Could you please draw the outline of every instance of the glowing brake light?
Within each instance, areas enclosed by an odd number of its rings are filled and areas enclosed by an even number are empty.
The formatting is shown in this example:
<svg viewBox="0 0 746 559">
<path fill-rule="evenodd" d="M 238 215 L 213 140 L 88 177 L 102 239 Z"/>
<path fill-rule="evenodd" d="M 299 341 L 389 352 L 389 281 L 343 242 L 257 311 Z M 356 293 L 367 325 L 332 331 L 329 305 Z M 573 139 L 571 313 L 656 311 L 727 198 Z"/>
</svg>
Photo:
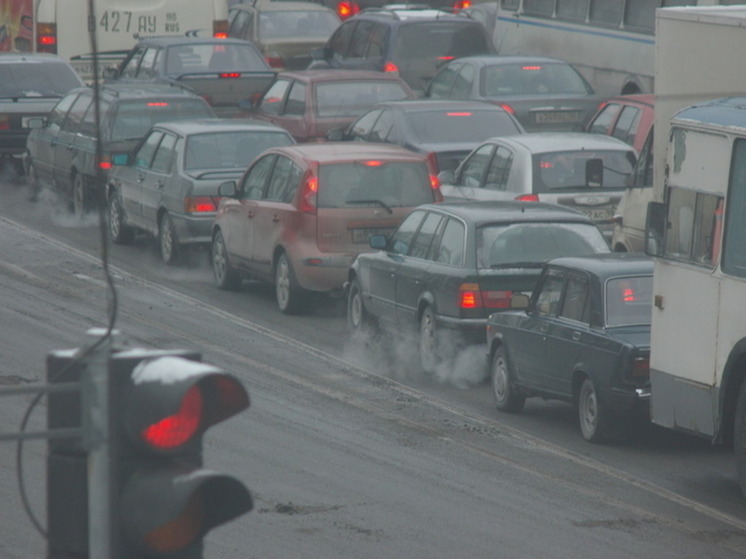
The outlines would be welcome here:
<svg viewBox="0 0 746 559">
<path fill-rule="evenodd" d="M 52 23 L 37 23 L 36 38 L 36 50 L 39 52 L 43 52 L 55 54 L 57 53 L 57 39 L 56 24 Z"/>
<path fill-rule="evenodd" d="M 218 204 L 216 200 L 211 197 L 187 197 L 184 201 L 185 213 L 195 213 L 216 212 Z"/>
<path fill-rule="evenodd" d="M 542 69 L 542 66 L 536 65 L 525 65 L 527 66 L 522 66 L 521 70 L 533 71 Z"/>
<path fill-rule="evenodd" d="M 448 111 L 447 116 L 455 116 L 459 117 L 472 116 L 472 112 L 449 112 Z"/>
<path fill-rule="evenodd" d="M 167 102 L 149 102 L 148 101 L 147 106 L 154 107 L 164 107 L 169 106 L 169 103 Z"/>
<path fill-rule="evenodd" d="M 502 103 L 497 104 L 504 110 L 510 114 L 515 116 L 515 110 L 508 104 Z"/>
<path fill-rule="evenodd" d="M 457 12 L 464 9 L 469 8 L 472 4 L 471 0 L 457 0 L 453 5 L 452 10 L 453 8 L 453 12 Z"/>
<path fill-rule="evenodd" d="M 228 38 L 229 25 L 227 20 L 213 20 L 213 37 L 223 39 Z"/>
<path fill-rule="evenodd" d="M 238 78 L 242 75 L 238 72 L 224 72 L 226 73 L 221 73 L 219 74 L 219 78 Z"/>
<path fill-rule="evenodd" d="M 466 283 L 460 285 L 459 292 L 459 306 L 463 309 L 483 308 L 483 304 L 480 289 L 478 284 L 470 283 Z"/>
<path fill-rule="evenodd" d="M 300 211 L 304 213 L 315 214 L 317 209 L 318 178 L 313 171 L 309 171 L 305 180 L 302 186 L 302 193 L 300 203 Z"/>
<path fill-rule="evenodd" d="M 340 1 L 337 5 L 337 15 L 343 20 L 348 18 L 360 12 L 360 6 L 356 2 L 350 1 Z"/>
<path fill-rule="evenodd" d="M 539 167 L 542 169 L 549 169 L 553 168 L 554 165 L 551 162 L 547 161 L 542 161 L 539 163 Z"/>
<path fill-rule="evenodd" d="M 385 72 L 392 73 L 398 73 L 399 71 L 398 67 L 393 62 L 389 61 L 386 61 L 384 65 L 383 71 Z"/>
<path fill-rule="evenodd" d="M 524 194 L 516 197 L 515 200 L 522 201 L 534 202 L 538 202 L 540 197 L 536 194 Z"/>
<path fill-rule="evenodd" d="M 10 116 L 8 115 L 0 115 L 0 130 L 9 130 L 10 128 Z"/>
<path fill-rule="evenodd" d="M 456 57 L 452 56 L 440 56 L 436 58 L 439 60 L 446 61 L 448 61 L 452 60 Z"/>
<path fill-rule="evenodd" d="M 364 161 L 363 164 L 370 167 L 375 167 L 382 166 L 383 162 L 376 160 L 367 160 L 369 161 Z"/>
</svg>

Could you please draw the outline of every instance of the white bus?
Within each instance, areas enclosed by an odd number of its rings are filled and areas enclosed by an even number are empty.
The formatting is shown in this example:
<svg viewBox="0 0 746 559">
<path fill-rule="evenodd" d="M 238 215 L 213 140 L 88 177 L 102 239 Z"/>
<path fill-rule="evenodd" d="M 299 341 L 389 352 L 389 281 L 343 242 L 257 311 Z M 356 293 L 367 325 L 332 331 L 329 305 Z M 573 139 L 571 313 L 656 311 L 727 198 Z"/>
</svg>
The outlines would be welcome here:
<svg viewBox="0 0 746 559">
<path fill-rule="evenodd" d="M 504 55 L 536 55 L 560 58 L 573 64 L 602 96 L 653 92 L 655 9 L 668 6 L 726 4 L 744 3 L 743 0 L 500 0 L 496 2 L 475 4 L 465 11 L 484 23 L 492 33 L 498 53 Z"/>
<path fill-rule="evenodd" d="M 71 63 L 87 82 L 93 78 L 93 63 L 89 24 L 89 18 L 95 28 L 100 71 L 107 66 L 116 65 L 140 38 L 155 36 L 182 35 L 210 35 L 227 37 L 228 27 L 227 14 L 228 0 L 93 0 L 94 14 L 90 19 L 88 15 L 90 0 L 34 0 L 34 51 L 55 53 Z"/>
</svg>

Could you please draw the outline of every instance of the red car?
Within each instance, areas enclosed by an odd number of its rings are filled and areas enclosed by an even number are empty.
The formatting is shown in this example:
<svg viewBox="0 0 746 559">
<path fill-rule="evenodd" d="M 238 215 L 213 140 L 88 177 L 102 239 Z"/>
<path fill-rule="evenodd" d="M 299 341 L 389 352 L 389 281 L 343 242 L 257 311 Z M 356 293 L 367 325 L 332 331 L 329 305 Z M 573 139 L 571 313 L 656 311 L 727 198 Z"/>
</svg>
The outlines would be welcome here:
<svg viewBox="0 0 746 559">
<path fill-rule="evenodd" d="M 586 128 L 587 132 L 611 135 L 633 146 L 639 155 L 653 125 L 654 113 L 654 94 L 634 94 L 610 98 L 601 106 Z"/>
</svg>

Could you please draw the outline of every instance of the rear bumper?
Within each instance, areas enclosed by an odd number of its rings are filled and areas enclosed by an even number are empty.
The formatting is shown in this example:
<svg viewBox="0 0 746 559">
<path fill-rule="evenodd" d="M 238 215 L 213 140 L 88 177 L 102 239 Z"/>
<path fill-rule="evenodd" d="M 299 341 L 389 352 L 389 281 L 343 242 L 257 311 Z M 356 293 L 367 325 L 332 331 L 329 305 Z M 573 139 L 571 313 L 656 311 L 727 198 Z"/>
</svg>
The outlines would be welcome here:
<svg viewBox="0 0 746 559">
<path fill-rule="evenodd" d="M 342 292 L 348 277 L 349 270 L 357 254 L 335 253 L 317 253 L 312 255 L 304 255 L 294 260 L 293 264 L 296 277 L 301 287 L 308 290 L 322 292 Z"/>
<path fill-rule="evenodd" d="M 210 245 L 212 240 L 212 225 L 216 215 L 212 213 L 197 217 L 189 215 L 180 215 L 170 214 L 179 244 L 200 245 Z"/>
</svg>

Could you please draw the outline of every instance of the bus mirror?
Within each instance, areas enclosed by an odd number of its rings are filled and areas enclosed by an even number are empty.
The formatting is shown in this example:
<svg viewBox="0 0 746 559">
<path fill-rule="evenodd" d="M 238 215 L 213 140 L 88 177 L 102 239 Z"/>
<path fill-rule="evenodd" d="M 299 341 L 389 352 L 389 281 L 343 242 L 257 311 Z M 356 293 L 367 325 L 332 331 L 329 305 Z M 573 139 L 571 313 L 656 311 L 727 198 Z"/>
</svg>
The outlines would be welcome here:
<svg viewBox="0 0 746 559">
<path fill-rule="evenodd" d="M 649 202 L 647 210 L 646 221 L 644 250 L 647 255 L 660 257 L 663 253 L 663 241 L 665 237 L 666 224 L 667 222 L 666 208 L 665 204 L 658 202 Z"/>
<path fill-rule="evenodd" d="M 595 158 L 586 160 L 585 169 L 585 184 L 589 187 L 601 187 L 603 184 L 603 160 L 599 158 Z"/>
</svg>

